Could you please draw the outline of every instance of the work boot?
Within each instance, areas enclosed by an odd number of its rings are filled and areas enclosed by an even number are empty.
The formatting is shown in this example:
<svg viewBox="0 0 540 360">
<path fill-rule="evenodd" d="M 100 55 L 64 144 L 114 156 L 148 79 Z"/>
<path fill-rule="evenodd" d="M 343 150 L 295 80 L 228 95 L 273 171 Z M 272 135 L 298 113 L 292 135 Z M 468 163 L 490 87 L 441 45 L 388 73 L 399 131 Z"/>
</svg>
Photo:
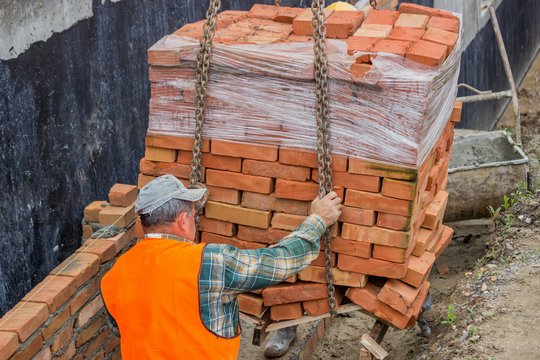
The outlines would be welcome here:
<svg viewBox="0 0 540 360">
<path fill-rule="evenodd" d="M 296 339 L 297 333 L 297 326 L 298 325 L 280 329 L 279 329 L 270 340 L 265 347 L 264 356 L 268 358 L 277 358 L 282 356 L 286 354 L 292 342 Z"/>
</svg>

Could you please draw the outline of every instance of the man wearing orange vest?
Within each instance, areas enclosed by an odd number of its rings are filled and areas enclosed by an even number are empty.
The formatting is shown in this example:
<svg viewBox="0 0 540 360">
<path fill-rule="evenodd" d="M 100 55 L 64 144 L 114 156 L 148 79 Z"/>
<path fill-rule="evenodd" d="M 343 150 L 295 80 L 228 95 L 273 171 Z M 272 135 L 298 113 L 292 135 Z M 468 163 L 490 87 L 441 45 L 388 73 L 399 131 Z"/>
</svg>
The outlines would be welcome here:
<svg viewBox="0 0 540 360">
<path fill-rule="evenodd" d="M 106 307 L 116 322 L 121 335 L 121 352 L 123 360 L 140 359 L 237 359 L 240 342 L 240 331 L 237 294 L 263 288 L 283 281 L 304 269 L 319 255 L 320 247 L 319 239 L 327 227 L 335 223 L 341 213 L 341 201 L 334 192 L 312 202 L 310 215 L 298 228 L 275 245 L 255 250 L 241 250 L 227 244 L 195 244 L 197 203 L 205 196 L 205 189 L 186 189 L 180 181 L 171 175 L 164 175 L 152 181 L 141 189 L 136 202 L 136 211 L 139 215 L 146 235 L 141 241 L 119 258 L 113 267 L 101 280 L 101 289 Z"/>
</svg>

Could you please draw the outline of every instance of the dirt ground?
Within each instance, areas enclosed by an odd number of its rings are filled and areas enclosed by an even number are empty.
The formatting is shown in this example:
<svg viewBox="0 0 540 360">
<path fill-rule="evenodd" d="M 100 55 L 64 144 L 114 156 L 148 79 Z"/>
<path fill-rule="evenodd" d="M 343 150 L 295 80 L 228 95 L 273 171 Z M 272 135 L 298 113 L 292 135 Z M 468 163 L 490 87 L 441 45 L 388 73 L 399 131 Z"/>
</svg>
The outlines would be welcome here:
<svg viewBox="0 0 540 360">
<path fill-rule="evenodd" d="M 529 186 L 530 192 L 524 189 L 509 196 L 507 209 L 504 205 L 493 219 L 451 224 L 456 230 L 452 243 L 436 262 L 438 266 L 446 264 L 452 273 L 441 276 L 435 267 L 430 277 L 433 308 L 424 314 L 432 329 L 432 336 L 424 337 L 418 328 L 405 330 L 390 329 L 381 345 L 390 353 L 388 359 L 398 360 L 413 359 L 458 359 L 462 360 L 501 359 L 529 360 L 540 359 L 540 192 L 540 94 L 540 57 L 537 58 L 519 90 L 523 148 L 530 160 L 529 169 L 530 173 Z M 354 313 L 354 317 L 337 317 L 316 349 L 312 359 L 326 359 L 357 360 L 359 356 L 359 339 L 362 333 L 368 332 L 375 320 L 361 313 Z M 248 345 L 251 339 L 251 332 L 248 327 L 244 333 L 239 359 L 263 359 L 262 349 Z M 496 129 L 512 129 L 514 125 L 512 111 L 509 107 Z M 300 328 L 301 334 L 305 332 L 306 328 Z"/>
</svg>

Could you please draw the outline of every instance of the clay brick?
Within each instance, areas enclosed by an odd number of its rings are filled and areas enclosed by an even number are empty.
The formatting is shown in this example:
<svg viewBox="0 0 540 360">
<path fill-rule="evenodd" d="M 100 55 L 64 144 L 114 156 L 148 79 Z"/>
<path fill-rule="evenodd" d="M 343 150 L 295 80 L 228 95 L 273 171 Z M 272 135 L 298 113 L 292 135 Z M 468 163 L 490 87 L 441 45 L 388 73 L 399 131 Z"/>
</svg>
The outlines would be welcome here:
<svg viewBox="0 0 540 360">
<path fill-rule="evenodd" d="M 290 283 L 296 283 L 298 279 L 298 278 L 297 274 L 296 274 L 291 277 L 285 280 L 285 282 Z"/>
<path fill-rule="evenodd" d="M 30 341 L 24 346 L 25 347 L 21 346 L 21 350 L 16 352 L 9 360 L 25 360 L 30 359 L 42 349 L 43 345 L 43 339 L 40 333 L 35 336 L 28 340 Z"/>
<path fill-rule="evenodd" d="M 347 51 L 349 55 L 353 55 L 357 52 L 369 52 L 376 43 L 381 40 L 379 38 L 365 37 L 351 37 L 346 40 L 348 47 L 348 51 Z M 368 54 L 363 54 L 365 55 L 360 55 L 356 57 L 356 63 L 367 63 L 370 59 Z"/>
<path fill-rule="evenodd" d="M 458 101 L 457 100 L 454 104 L 454 106 L 450 119 L 450 121 L 455 123 L 460 122 L 462 110 L 462 102 Z"/>
<path fill-rule="evenodd" d="M 227 204 L 219 203 L 212 201 L 208 201 L 205 208 L 205 216 L 209 218 L 230 222 L 242 225 L 250 226 L 265 229 L 269 227 L 272 213 L 267 211 L 255 210 Z"/>
<path fill-rule="evenodd" d="M 439 224 L 436 229 L 435 234 L 431 239 L 429 243 L 426 244 L 426 251 L 431 252 L 435 251 L 434 250 L 440 242 L 442 238 L 443 228 L 442 224 Z"/>
<path fill-rule="evenodd" d="M 395 279 L 389 279 L 382 288 L 377 297 L 378 300 L 388 305 L 402 314 L 406 315 L 412 304 L 418 295 L 420 288 L 416 288 Z"/>
<path fill-rule="evenodd" d="M 209 200 L 219 202 L 235 205 L 240 203 L 241 194 L 239 190 L 226 188 L 218 187 L 207 185 L 207 188 L 209 192 Z"/>
<path fill-rule="evenodd" d="M 459 19 L 455 18 L 448 18 L 442 17 L 435 16 L 431 17 L 427 25 L 428 28 L 436 28 L 457 33 L 459 33 L 460 24 Z"/>
<path fill-rule="evenodd" d="M 79 292 L 74 296 L 69 305 L 69 309 L 70 315 L 76 314 L 79 309 L 99 290 L 99 277 L 85 287 L 79 290 Z M 44 337 L 48 337 L 45 334 L 44 332 Z"/>
<path fill-rule="evenodd" d="M 307 217 L 307 216 L 282 213 L 275 213 L 272 218 L 271 225 L 274 228 L 285 230 L 294 231 Z"/>
<path fill-rule="evenodd" d="M 272 178 L 248 175 L 232 172 L 208 169 L 207 172 L 207 184 L 214 186 L 236 189 L 266 194 L 268 194 L 274 191 L 274 183 Z"/>
<path fill-rule="evenodd" d="M 439 242 L 432 251 L 434 255 L 438 258 L 447 247 L 451 241 L 453 236 L 454 230 L 448 226 L 442 225 L 442 230 L 443 228 L 441 239 Z"/>
<path fill-rule="evenodd" d="M 69 299 L 76 291 L 76 279 L 68 276 L 48 276 L 23 298 L 24 301 L 29 300 L 33 302 L 45 303 L 48 305 L 49 313 L 53 313 Z"/>
<path fill-rule="evenodd" d="M 429 20 L 429 16 L 425 15 L 417 14 L 401 13 L 399 16 L 395 24 L 396 27 L 404 27 L 421 29 L 425 29 L 427 24 Z"/>
<path fill-rule="evenodd" d="M 411 316 L 410 314 L 404 315 L 399 312 L 388 305 L 380 301 L 377 301 L 373 314 L 379 318 L 395 326 L 400 329 L 404 329 L 407 325 L 410 320 Z"/>
<path fill-rule="evenodd" d="M 343 188 L 372 192 L 379 192 L 380 188 L 381 180 L 379 177 L 373 176 L 352 174 L 347 172 L 334 171 L 332 175 L 332 182 L 334 186 L 345 187 Z M 313 181 L 318 182 L 318 170 L 314 169 L 313 171 L 312 178 Z"/>
<path fill-rule="evenodd" d="M 95 201 L 91 203 L 84 209 L 84 217 L 87 222 L 91 222 L 95 223 L 99 222 L 99 212 L 107 205 L 107 201 Z"/>
<path fill-rule="evenodd" d="M 384 39 L 389 35 L 393 28 L 392 25 L 374 24 L 368 24 L 364 23 L 354 34 L 355 37 L 363 37 L 380 38 Z"/>
<path fill-rule="evenodd" d="M 134 226 L 124 232 L 119 233 L 113 237 L 109 238 L 104 238 L 101 240 L 105 240 L 114 242 L 115 244 L 116 253 L 118 253 L 124 249 L 129 243 L 129 242 L 135 238 L 135 228 Z M 90 240 L 90 239 L 85 242 L 85 245 L 87 245 L 94 239 Z"/>
<path fill-rule="evenodd" d="M 418 14 L 430 16 L 436 16 L 450 18 L 457 18 L 452 13 L 424 6 L 410 3 L 401 3 L 398 9 L 400 13 L 405 13 Z"/>
<path fill-rule="evenodd" d="M 301 301 L 296 303 L 285 304 L 279 305 L 275 305 L 270 308 L 270 318 L 275 321 L 284 320 L 288 320 L 297 319 L 302 317 L 304 313 Z"/>
<path fill-rule="evenodd" d="M 306 167 L 290 166 L 274 162 L 265 162 L 253 160 L 243 160 L 242 173 L 250 175 L 279 178 L 283 179 L 299 181 L 305 181 L 310 179 L 311 169 Z"/>
<path fill-rule="evenodd" d="M 105 330 L 98 334 L 94 339 L 92 339 L 85 350 L 82 358 L 84 359 L 87 358 L 95 351 L 101 346 L 103 345 L 109 334 L 110 333 L 106 330 Z M 99 357 L 99 352 L 98 355 L 91 359 L 97 360 Z"/>
<path fill-rule="evenodd" d="M 30 302 L 25 303 L 19 303 L 6 313 L 0 320 L 0 331 L 7 332 L 16 333 L 20 343 L 25 341 L 47 320 L 48 314 L 47 306 L 45 304 Z"/>
<path fill-rule="evenodd" d="M 312 201 L 318 194 L 318 184 L 313 182 L 300 182 L 280 179 L 276 179 L 275 194 L 275 198 L 281 198 L 297 200 L 308 201 Z"/>
<path fill-rule="evenodd" d="M 303 305 L 305 313 L 310 316 L 316 316 L 328 313 L 330 312 L 330 306 L 327 297 L 326 299 L 322 299 L 307 301 L 303 302 Z M 336 309 L 338 309 L 343 300 L 345 293 L 345 289 L 339 287 L 335 289 L 336 291 L 334 297 L 336 301 Z"/>
<path fill-rule="evenodd" d="M 146 158 L 142 158 L 139 163 L 140 170 L 143 174 L 156 177 L 164 175 L 169 174 L 181 179 L 188 179 L 191 172 L 191 168 L 189 165 L 181 164 L 174 162 L 156 162 L 150 161 Z M 203 173 L 203 180 L 204 178 L 204 171 Z"/>
<path fill-rule="evenodd" d="M 346 39 L 350 37 L 360 26 L 364 18 L 364 13 L 361 11 L 336 11 L 328 17 L 325 21 L 325 25 L 327 30 L 327 38 L 340 39 Z"/>
<path fill-rule="evenodd" d="M 201 242 L 208 244 L 223 244 L 230 245 L 236 247 L 240 249 L 259 249 L 266 246 L 266 244 L 261 244 L 254 242 L 245 241 L 239 240 L 233 237 L 223 236 L 211 233 L 203 232 L 201 238 Z"/>
<path fill-rule="evenodd" d="M 305 10 L 305 9 L 301 8 L 289 7 L 279 6 L 273 19 L 273 21 L 283 23 L 287 23 L 292 24 L 294 19 L 295 18 Z"/>
<path fill-rule="evenodd" d="M 113 350 L 119 347 L 120 343 L 120 338 L 117 337 L 113 335 L 114 336 L 111 336 L 105 347 L 106 354 L 107 353 L 111 353 L 112 351 Z M 110 330 L 109 333 L 111 333 Z"/>
<path fill-rule="evenodd" d="M 145 142 L 146 146 L 180 150 L 192 151 L 194 142 L 194 137 L 182 137 L 167 135 L 158 134 L 149 132 L 145 138 Z M 202 139 L 201 152 L 210 152 L 210 143 L 208 139 Z M 191 75 L 187 78 L 190 78 L 194 75 Z"/>
<path fill-rule="evenodd" d="M 150 182 L 154 180 L 157 177 L 145 175 L 143 174 L 139 174 L 138 177 L 138 189 L 140 189 L 146 185 Z"/>
<path fill-rule="evenodd" d="M 367 242 L 345 239 L 340 237 L 332 238 L 331 244 L 331 248 L 333 252 L 341 254 L 345 254 L 357 257 L 370 258 L 372 254 L 372 244 Z"/>
<path fill-rule="evenodd" d="M 350 71 L 351 75 L 352 75 L 357 78 L 363 78 L 367 72 L 371 70 L 371 64 L 356 63 L 352 63 L 354 64 L 351 64 Z"/>
<path fill-rule="evenodd" d="M 408 200 L 414 200 L 416 196 L 417 184 L 418 183 L 393 179 L 389 179 L 385 178 L 383 181 L 381 194 L 385 196 L 399 199 Z"/>
<path fill-rule="evenodd" d="M 334 285 L 353 287 L 362 287 L 366 285 L 367 279 L 367 275 L 358 273 L 344 271 L 334 267 L 332 269 L 332 273 L 334 277 Z M 300 272 L 298 276 L 300 280 L 321 283 L 326 283 L 326 267 L 316 266 L 310 265 Z"/>
<path fill-rule="evenodd" d="M 111 260 L 115 257 L 117 253 L 115 243 L 111 241 L 100 239 L 89 239 L 90 241 L 89 245 L 84 245 L 77 249 L 75 253 L 88 253 L 97 255 L 100 260 L 100 264 Z"/>
<path fill-rule="evenodd" d="M 375 212 L 372 210 L 361 209 L 353 207 L 347 206 L 342 206 L 342 213 L 338 220 L 343 222 L 361 225 L 370 226 L 374 225 L 375 221 Z"/>
<path fill-rule="evenodd" d="M 259 317 L 261 316 L 266 308 L 264 307 L 263 300 L 261 296 L 254 295 L 252 294 L 244 293 L 238 295 L 237 299 L 238 303 L 239 311 Z"/>
<path fill-rule="evenodd" d="M 389 246 L 405 249 L 408 247 L 412 240 L 412 231 L 408 231 L 406 232 L 376 227 L 369 227 L 355 224 L 343 223 L 341 236 L 346 239 L 368 242 L 373 244 Z"/>
<path fill-rule="evenodd" d="M 290 234 L 290 232 L 278 229 L 271 228 L 265 229 L 260 229 L 246 226 L 238 225 L 238 233 L 237 235 L 238 239 L 248 241 L 255 241 L 259 243 L 263 243 L 271 245 L 275 244 L 278 242 L 284 237 Z"/>
<path fill-rule="evenodd" d="M 79 347 L 87 342 L 97 334 L 102 326 L 104 321 L 103 320 L 103 315 L 96 318 L 85 328 L 80 332 L 75 343 L 76 346 Z"/>
<path fill-rule="evenodd" d="M 99 222 L 102 226 L 106 225 L 110 225 L 114 224 L 120 227 L 127 227 L 132 221 L 136 219 L 134 207 L 135 207 L 135 203 L 133 203 L 127 207 L 120 207 L 108 206 L 103 209 L 99 214 Z"/>
<path fill-rule="evenodd" d="M 417 180 L 417 170 L 402 167 L 386 165 L 379 164 L 364 160 L 356 158 L 349 158 L 349 167 L 348 172 L 358 174 L 377 176 L 385 178 L 389 178 L 405 180 Z"/>
<path fill-rule="evenodd" d="M 92 277 L 98 272 L 100 265 L 100 259 L 97 255 L 89 253 L 74 253 L 49 273 L 52 275 L 60 275 L 74 278 L 76 286 L 79 287 Z"/>
<path fill-rule="evenodd" d="M 438 191 L 433 200 L 426 208 L 425 219 L 422 225 L 422 227 L 430 229 L 434 229 L 443 217 L 448 201 L 448 192 L 442 191 Z"/>
<path fill-rule="evenodd" d="M 177 157 L 176 150 L 172 149 L 159 148 L 155 147 L 151 147 L 147 146 L 145 152 L 145 157 L 148 161 L 171 162 L 175 162 Z"/>
<path fill-rule="evenodd" d="M 408 260 L 404 263 L 400 264 L 372 258 L 366 259 L 350 256 L 343 254 L 339 254 L 337 265 L 341 270 L 361 273 L 390 278 L 400 279 L 405 275 L 408 264 Z"/>
<path fill-rule="evenodd" d="M 377 215 L 377 226 L 394 230 L 405 230 L 409 228 L 411 218 L 403 216 L 379 212 Z"/>
<path fill-rule="evenodd" d="M 307 283 L 303 282 L 298 282 L 294 284 L 279 284 L 265 288 L 262 293 L 265 305 L 270 306 L 311 300 L 320 299 L 327 297 L 326 284 Z"/>
<path fill-rule="evenodd" d="M 113 206 L 118 206 L 125 207 L 129 206 L 132 202 L 136 201 L 138 193 L 137 190 L 137 186 L 133 185 L 121 184 L 115 184 L 110 190 L 108 195 L 110 204 Z"/>
<path fill-rule="evenodd" d="M 274 146 L 233 142 L 218 140 L 212 140 L 211 151 L 213 154 L 233 157 L 238 157 L 257 160 L 270 161 L 276 161 L 278 154 L 278 148 Z"/>
<path fill-rule="evenodd" d="M 224 170 L 236 172 L 241 172 L 241 159 L 234 157 L 216 155 L 211 153 L 203 155 L 201 163 L 203 167 L 213 169 Z"/>
<path fill-rule="evenodd" d="M 364 287 L 360 288 L 349 288 L 346 293 L 347 298 L 348 298 L 354 303 L 360 306 L 365 310 L 369 312 L 373 312 L 377 303 L 377 296 L 380 289 L 373 284 L 367 283 Z"/>
<path fill-rule="evenodd" d="M 51 349 L 52 353 L 56 353 L 57 352 L 64 347 L 73 336 L 73 321 L 69 324 L 61 331 L 55 336 L 51 345 Z"/>
<path fill-rule="evenodd" d="M 89 225 L 83 225 L 82 228 L 82 233 L 83 231 L 82 237 L 83 239 L 87 239 L 91 237 L 91 236 L 94 232 L 93 228 Z"/>
<path fill-rule="evenodd" d="M 405 262 L 410 256 L 413 250 L 415 245 L 415 241 L 414 236 L 408 248 L 404 249 L 400 248 L 374 244 L 373 249 L 373 258 L 375 258 L 392 262 L 401 263 Z"/>
<path fill-rule="evenodd" d="M 424 252 L 420 257 L 412 256 L 409 261 L 408 269 L 404 277 L 400 280 L 415 287 L 419 287 L 423 283 L 425 282 L 429 275 L 434 263 L 436 259 L 435 255 L 428 252 Z"/>
<path fill-rule="evenodd" d="M 52 358 L 50 347 L 46 347 L 36 355 L 35 356 L 32 360 L 48 360 Z M 1 355 L 0 358 L 1 359 L 2 359 Z"/>
<path fill-rule="evenodd" d="M 242 199 L 242 206 L 254 209 L 270 211 L 285 212 L 297 215 L 308 215 L 308 202 L 288 199 L 278 199 L 272 194 L 268 195 L 248 192 L 243 192 Z"/>
<path fill-rule="evenodd" d="M 439 44 L 424 40 L 419 40 L 414 43 L 406 54 L 406 58 L 417 62 L 423 64 L 430 66 L 441 66 L 446 58 L 447 50 L 447 46 L 445 45 Z"/>
<path fill-rule="evenodd" d="M 145 233 L 142 224 L 140 220 L 137 220 L 134 226 L 135 232 L 135 236 L 140 239 L 144 237 L 145 235 Z"/>
<path fill-rule="evenodd" d="M 231 224 L 233 223 L 208 218 L 204 216 L 200 216 L 198 224 L 198 230 L 206 232 L 209 232 L 221 235 L 228 236 L 232 236 L 236 234 L 236 224 Z"/>
<path fill-rule="evenodd" d="M 77 325 L 82 328 L 104 307 L 103 299 L 100 294 L 91 301 L 81 309 L 77 319 Z"/>
<path fill-rule="evenodd" d="M 311 9 L 305 9 L 304 11 L 296 16 L 293 21 L 293 31 L 295 35 L 299 35 L 312 36 L 314 29 L 312 23 L 313 15 Z M 327 20 L 335 10 L 326 8 L 324 11 L 324 13 Z"/>
<path fill-rule="evenodd" d="M 405 200 L 389 198 L 379 194 L 376 194 L 349 189 L 347 189 L 345 196 L 345 204 L 355 207 L 398 215 L 406 216 L 410 216 L 412 212 L 412 203 Z"/>
<path fill-rule="evenodd" d="M 41 332 L 44 340 L 49 340 L 54 334 L 57 331 L 67 322 L 71 314 L 70 315 L 69 305 L 63 310 L 55 315 L 53 319 L 47 324 L 49 325 L 41 327 Z"/>
<path fill-rule="evenodd" d="M 388 25 L 393 26 L 398 18 L 400 14 L 396 11 L 382 10 L 371 10 L 365 19 L 364 24 L 375 24 Z"/>
<path fill-rule="evenodd" d="M 279 148 L 279 162 L 283 164 L 293 165 L 314 168 L 318 168 L 317 161 L 317 151 L 292 148 Z M 334 171 L 347 171 L 347 157 L 340 155 L 332 155 L 332 160 L 331 169 Z"/>
<path fill-rule="evenodd" d="M 411 42 L 398 40 L 383 39 L 375 45 L 372 49 L 373 52 L 380 52 L 389 53 L 404 57 L 411 44 Z M 378 56 L 374 54 L 369 56 L 372 59 Z"/>
<path fill-rule="evenodd" d="M 389 39 L 407 41 L 416 41 L 421 39 L 425 32 L 425 30 L 406 27 L 395 27 L 389 35 L 388 38 Z"/>
<path fill-rule="evenodd" d="M 254 4 L 247 15 L 247 16 L 251 18 L 255 18 L 271 20 L 274 18 L 277 12 L 278 7 L 272 5 Z"/>
<path fill-rule="evenodd" d="M 448 57 L 452 51 L 458 39 L 458 34 L 453 32 L 440 29 L 436 28 L 428 28 L 423 36 L 423 40 L 434 42 L 440 44 L 447 45 L 447 50 L 446 57 Z"/>
<path fill-rule="evenodd" d="M 325 251 L 320 251 L 318 257 L 314 260 L 312 261 L 310 265 L 313 266 L 320 266 L 324 267 L 326 263 Z M 331 262 L 334 267 L 336 263 L 336 254 L 333 252 L 332 251 L 331 258 Z"/>
</svg>

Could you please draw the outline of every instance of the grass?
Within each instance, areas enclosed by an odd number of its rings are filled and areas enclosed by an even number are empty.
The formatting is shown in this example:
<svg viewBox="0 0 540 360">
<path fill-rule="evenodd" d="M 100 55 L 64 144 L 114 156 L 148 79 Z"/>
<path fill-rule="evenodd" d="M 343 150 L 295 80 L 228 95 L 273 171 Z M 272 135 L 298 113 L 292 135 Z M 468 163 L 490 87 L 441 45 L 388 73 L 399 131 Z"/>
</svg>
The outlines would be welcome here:
<svg viewBox="0 0 540 360">
<path fill-rule="evenodd" d="M 453 311 L 454 311 L 454 304 L 449 304 L 448 309 L 446 320 L 441 321 L 442 324 L 448 324 L 454 326 L 456 325 L 456 316 Z"/>
</svg>

